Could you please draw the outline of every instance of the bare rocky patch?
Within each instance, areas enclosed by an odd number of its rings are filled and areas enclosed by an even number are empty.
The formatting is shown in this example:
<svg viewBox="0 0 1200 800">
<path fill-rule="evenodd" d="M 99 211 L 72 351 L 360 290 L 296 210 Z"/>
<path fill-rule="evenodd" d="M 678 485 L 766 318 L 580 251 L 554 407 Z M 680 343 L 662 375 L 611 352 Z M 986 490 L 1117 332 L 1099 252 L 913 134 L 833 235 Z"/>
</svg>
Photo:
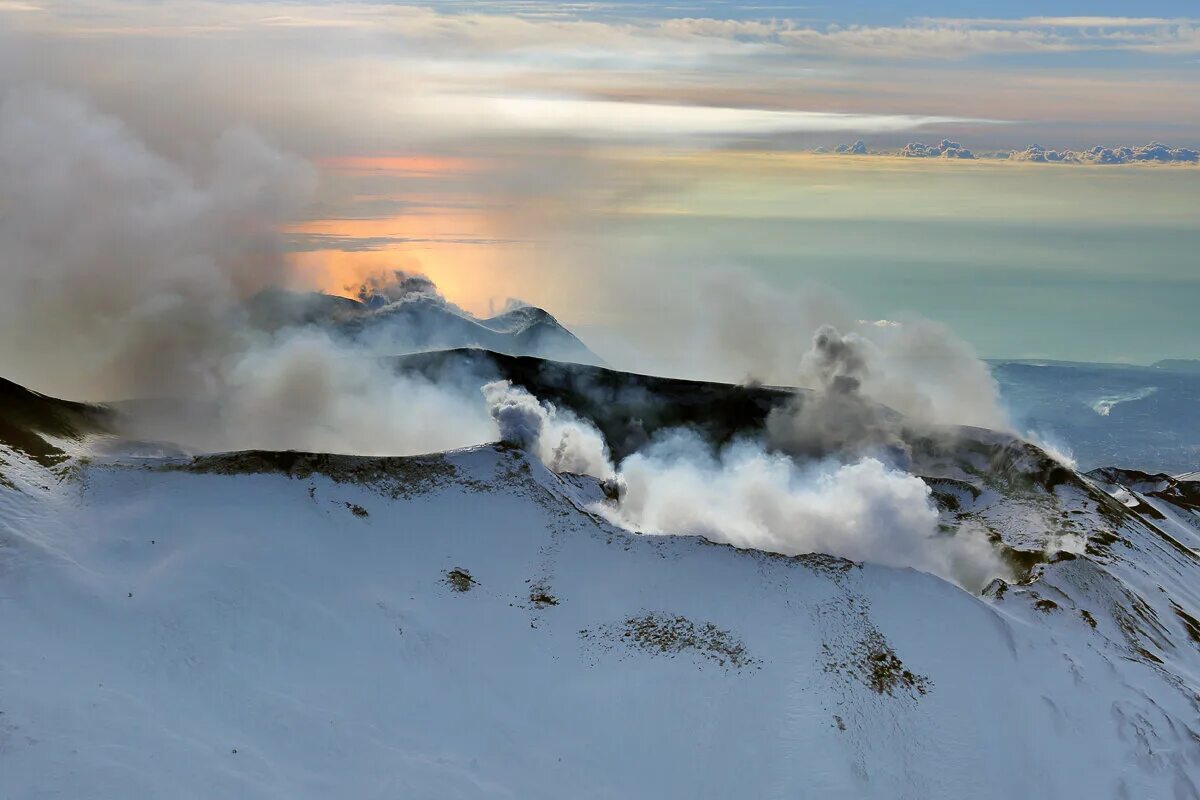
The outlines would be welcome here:
<svg viewBox="0 0 1200 800">
<path fill-rule="evenodd" d="M 578 633 L 584 641 L 605 651 L 622 648 L 671 657 L 681 654 L 693 653 L 724 668 L 738 670 L 760 666 L 760 662 L 749 655 L 743 643 L 730 632 L 708 622 L 697 624 L 683 616 L 653 613 L 629 617 L 618 623 L 600 626 L 594 630 L 584 629 Z"/>
<path fill-rule="evenodd" d="M 906 667 L 880 631 L 872 627 L 850 651 L 839 658 L 830 658 L 825 665 L 825 671 L 847 675 L 854 678 L 878 694 L 894 697 L 899 693 L 907 694 L 915 698 L 926 695 L 932 688 L 932 683 L 928 677 L 915 673 Z"/>
<path fill-rule="evenodd" d="M 474 587 L 480 585 L 466 569 L 459 567 L 449 570 L 445 573 L 444 582 L 453 590 L 457 592 L 464 593 L 469 591 Z"/>
<path fill-rule="evenodd" d="M 915 700 L 929 693 L 934 685 L 927 676 L 916 673 L 905 665 L 882 632 L 870 618 L 870 605 L 865 598 L 853 593 L 848 593 L 838 600 L 832 600 L 822 610 L 822 619 L 826 618 L 834 624 L 822 643 L 824 672 L 848 682 L 862 684 L 877 694 L 892 697 L 906 696 Z"/>
<path fill-rule="evenodd" d="M 558 598 L 551 594 L 548 587 L 540 583 L 536 583 L 530 586 L 530 591 L 529 602 L 536 608 L 541 609 L 559 605 Z"/>
<path fill-rule="evenodd" d="M 254 451 L 199 456 L 182 465 L 172 464 L 160 467 L 165 470 L 224 475 L 281 474 L 293 479 L 307 479 L 319 474 L 337 483 L 347 483 L 369 487 L 393 499 L 410 498 L 433 491 L 456 481 L 458 474 L 456 467 L 441 454 L 404 457 L 369 457 L 292 452 Z"/>
</svg>

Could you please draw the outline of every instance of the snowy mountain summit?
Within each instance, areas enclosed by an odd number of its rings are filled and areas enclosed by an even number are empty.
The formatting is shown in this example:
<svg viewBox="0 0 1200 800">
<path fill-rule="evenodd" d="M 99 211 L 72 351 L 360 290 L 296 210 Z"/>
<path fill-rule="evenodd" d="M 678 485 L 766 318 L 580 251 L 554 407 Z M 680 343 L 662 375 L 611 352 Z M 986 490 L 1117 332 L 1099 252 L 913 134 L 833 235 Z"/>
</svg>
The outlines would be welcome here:
<svg viewBox="0 0 1200 800">
<path fill-rule="evenodd" d="M 1018 439 L 974 429 L 953 442 L 912 445 L 912 467 L 936 516 L 937 535 L 951 539 L 976 530 L 1001 553 L 1005 571 L 976 594 L 926 572 L 809 552 L 789 555 L 717 544 L 703 536 L 639 534 L 620 525 L 636 474 L 624 466 L 625 488 L 592 476 L 553 471 L 532 449 L 497 443 L 421 457 L 378 457 L 262 451 L 145 457 L 114 434 L 117 418 L 104 408 L 56 401 L 5 383 L 0 401 L 0 671 L 0 797 L 408 797 L 1196 798 L 1200 763 L 1200 528 L 1195 485 L 1113 470 L 1081 476 Z M 721 413 L 709 433 L 769 414 L 774 390 L 694 385 L 598 371 L 583 392 L 578 372 L 496 357 L 496 369 L 555 398 L 559 412 L 620 395 L 627 408 L 651 409 L 646 397 L 698 396 Z M 634 442 L 638 429 L 622 414 L 600 421 L 610 439 Z M 686 402 L 660 408 L 664 425 L 689 418 Z M 429 358 L 405 368 L 433 370 Z"/>
<path fill-rule="evenodd" d="M 389 281 L 365 284 L 355 290 L 356 298 L 309 292 L 294 292 L 276 288 L 264 290 L 247 301 L 245 311 L 251 324 L 269 331 L 309 326 L 329 332 L 353 345 L 366 347 L 381 355 L 392 356 L 444 348 L 477 347 L 504 354 L 533 356 L 589 364 L 601 363 L 599 358 L 546 310 L 514 301 L 503 312 L 482 319 L 447 301 L 428 278 L 396 271 Z"/>
</svg>

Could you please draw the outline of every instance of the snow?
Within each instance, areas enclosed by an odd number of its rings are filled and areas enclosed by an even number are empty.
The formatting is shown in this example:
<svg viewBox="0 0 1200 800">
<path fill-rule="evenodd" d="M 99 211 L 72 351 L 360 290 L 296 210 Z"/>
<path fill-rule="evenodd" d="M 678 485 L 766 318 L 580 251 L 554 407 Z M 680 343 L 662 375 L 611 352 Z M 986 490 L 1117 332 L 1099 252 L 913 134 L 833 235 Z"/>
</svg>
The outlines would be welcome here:
<svg viewBox="0 0 1200 800">
<path fill-rule="evenodd" d="M 1139 560 L 1102 566 L 1088 557 L 1045 566 L 1040 581 L 980 599 L 925 573 L 817 558 L 785 559 L 684 537 L 630 536 L 585 510 L 599 495 L 587 478 L 560 478 L 512 449 L 483 447 L 447 455 L 455 476 L 407 494 L 318 475 L 200 474 L 157 460 L 85 465 L 63 481 L 7 452 L 5 474 L 17 487 L 0 490 L 0 655 L 0 797 L 472 798 L 799 797 L 842 798 L 1195 797 L 1200 751 L 1195 740 L 1197 653 L 1168 612 L 1159 615 L 1162 664 L 1131 657 L 1116 611 L 1121 590 L 1164 604 L 1154 585 L 1194 611 L 1199 601 L 1195 566 L 1132 519 L 1120 530 Z M 740 667 L 700 647 L 662 653 L 626 644 L 625 619 L 649 616 L 713 625 L 746 650 Z M 861 678 L 865 651 L 881 642 L 928 688 L 925 694 L 903 682 L 881 694 Z M 459 593 L 444 578 L 455 567 L 469 571 L 476 584 Z M 558 605 L 531 602 L 535 587 Z M 1094 630 L 1078 611 L 1085 607 L 1100 622 Z M 1054 611 L 1037 610 L 1038 599 L 1056 602 Z"/>
</svg>

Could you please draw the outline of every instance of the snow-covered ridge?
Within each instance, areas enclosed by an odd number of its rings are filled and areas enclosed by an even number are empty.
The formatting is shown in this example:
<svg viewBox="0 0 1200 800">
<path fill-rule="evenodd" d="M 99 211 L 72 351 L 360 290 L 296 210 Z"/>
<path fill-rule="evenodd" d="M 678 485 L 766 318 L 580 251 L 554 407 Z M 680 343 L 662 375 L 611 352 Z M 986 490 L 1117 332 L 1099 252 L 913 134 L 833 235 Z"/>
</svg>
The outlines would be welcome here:
<svg viewBox="0 0 1200 800">
<path fill-rule="evenodd" d="M 522 304 L 491 317 L 479 318 L 450 303 L 426 280 L 419 291 L 407 291 L 394 297 L 369 292 L 364 288 L 361 300 L 318 293 L 293 292 L 275 288 L 261 292 L 247 302 L 247 314 L 254 325 L 267 330 L 303 326 L 315 326 L 364 346 L 379 356 L 448 348 L 479 347 L 501 353 L 549 358 L 591 364 L 599 363 L 600 359 L 546 310 Z"/>
</svg>

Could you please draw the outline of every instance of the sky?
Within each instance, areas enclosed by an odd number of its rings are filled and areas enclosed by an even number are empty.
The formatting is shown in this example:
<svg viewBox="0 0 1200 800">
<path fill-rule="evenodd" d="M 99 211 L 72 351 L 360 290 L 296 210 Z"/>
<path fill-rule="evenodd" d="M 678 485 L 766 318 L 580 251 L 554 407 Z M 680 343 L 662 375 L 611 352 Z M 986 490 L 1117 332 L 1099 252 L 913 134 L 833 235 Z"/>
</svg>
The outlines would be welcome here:
<svg viewBox="0 0 1200 800">
<path fill-rule="evenodd" d="M 398 269 L 428 273 L 452 301 L 481 316 L 517 298 L 546 307 L 613 364 L 670 370 L 672 353 L 696 345 L 693 333 L 723 275 L 797 309 L 831 293 L 867 321 L 919 315 L 947 323 L 983 356 L 1141 362 L 1200 355 L 1200 168 L 1195 164 L 1032 163 L 1007 156 L 1036 144 L 1059 151 L 1163 142 L 1173 148 L 1200 149 L 1200 12 L 1192 2 L 1166 1 L 1130 7 L 1112 2 L 859 2 L 813 5 L 778 2 L 435 2 L 423 4 L 70 0 L 0 0 L 0 100 L 38 91 L 64 92 L 130 132 L 139 145 L 204 179 L 213 142 L 243 129 L 313 166 L 314 188 L 278 222 L 287 244 L 288 285 L 343 294 L 373 272 Z M 937 143 L 946 137 L 973 151 L 975 159 L 898 157 L 907 142 Z M 861 139 L 864 155 L 834 152 Z"/>
</svg>

